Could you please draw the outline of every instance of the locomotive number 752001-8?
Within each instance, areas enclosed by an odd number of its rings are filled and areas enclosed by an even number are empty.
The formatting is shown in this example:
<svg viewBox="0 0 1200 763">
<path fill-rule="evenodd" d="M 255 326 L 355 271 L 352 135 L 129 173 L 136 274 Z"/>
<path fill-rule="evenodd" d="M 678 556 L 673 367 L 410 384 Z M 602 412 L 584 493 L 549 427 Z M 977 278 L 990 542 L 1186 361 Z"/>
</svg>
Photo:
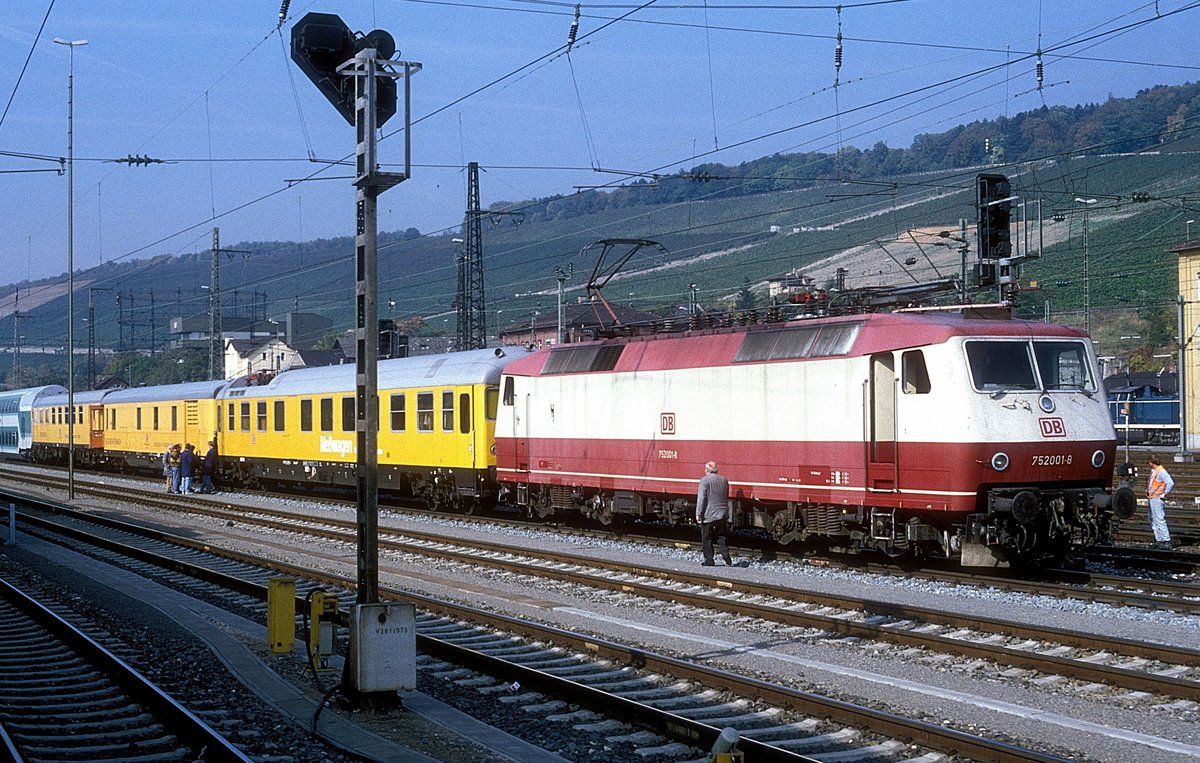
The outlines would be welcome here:
<svg viewBox="0 0 1200 763">
<path fill-rule="evenodd" d="M 1032 456 L 1031 466 L 1059 466 L 1072 464 L 1073 458 L 1071 454 L 1050 454 L 1046 455 L 1040 454 L 1036 454 Z"/>
</svg>

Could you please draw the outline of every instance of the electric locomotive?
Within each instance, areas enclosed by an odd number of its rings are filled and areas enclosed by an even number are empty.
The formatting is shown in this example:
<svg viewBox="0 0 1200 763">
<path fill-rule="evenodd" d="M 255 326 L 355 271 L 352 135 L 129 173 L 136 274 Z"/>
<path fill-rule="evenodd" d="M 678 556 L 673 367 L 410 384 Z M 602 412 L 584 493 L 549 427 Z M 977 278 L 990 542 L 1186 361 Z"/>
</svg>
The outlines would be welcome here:
<svg viewBox="0 0 1200 763">
<path fill-rule="evenodd" d="M 786 324 L 615 339 L 547 348 L 506 366 L 501 384 L 501 409 L 496 432 L 497 472 L 504 499 L 540 517 L 571 511 L 606 523 L 620 517 L 687 523 L 694 514 L 695 488 L 706 461 L 716 460 L 731 483 L 735 527 L 761 529 L 783 544 L 819 538 L 836 549 L 957 558 L 966 566 L 1035 561 L 1109 539 L 1120 519 L 1131 516 L 1137 501 L 1128 486 L 1111 492 L 1116 438 L 1099 382 L 1097 358 L 1086 334 L 1074 328 L 981 315 L 969 309 L 961 313 L 905 311 L 807 319 Z"/>
</svg>

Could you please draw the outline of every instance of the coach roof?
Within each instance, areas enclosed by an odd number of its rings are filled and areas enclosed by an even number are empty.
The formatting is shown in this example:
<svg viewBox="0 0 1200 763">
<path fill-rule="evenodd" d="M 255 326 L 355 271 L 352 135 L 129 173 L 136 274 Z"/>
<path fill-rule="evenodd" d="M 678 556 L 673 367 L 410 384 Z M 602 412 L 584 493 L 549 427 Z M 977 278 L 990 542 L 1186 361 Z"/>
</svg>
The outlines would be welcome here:
<svg viewBox="0 0 1200 763">
<path fill-rule="evenodd" d="M 104 400 L 105 405 L 118 404 L 209 399 L 215 398 L 228 383 L 226 380 L 190 382 L 168 385 L 129 388 L 122 390 L 113 390 Z"/>
<path fill-rule="evenodd" d="M 378 367 L 378 390 L 406 388 L 498 383 L 501 371 L 508 363 L 527 354 L 527 349 L 516 347 L 494 348 L 453 353 L 381 360 Z M 232 384 L 220 397 L 254 397 L 288 395 L 316 395 L 353 392 L 356 384 L 356 364 L 347 364 L 287 370 L 279 374 L 268 383 L 260 386 L 244 386 L 240 381 Z"/>
</svg>

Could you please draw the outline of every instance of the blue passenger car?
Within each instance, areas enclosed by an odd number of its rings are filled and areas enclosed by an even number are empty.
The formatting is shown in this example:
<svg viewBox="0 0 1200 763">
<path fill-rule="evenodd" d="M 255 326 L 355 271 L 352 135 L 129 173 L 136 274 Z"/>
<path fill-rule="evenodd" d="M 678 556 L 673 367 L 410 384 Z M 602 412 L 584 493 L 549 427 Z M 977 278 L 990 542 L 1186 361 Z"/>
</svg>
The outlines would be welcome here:
<svg viewBox="0 0 1200 763">
<path fill-rule="evenodd" d="M 0 392 L 0 456 L 8 457 L 25 455 L 32 445 L 32 423 L 31 410 L 35 401 L 46 395 L 66 394 L 67 390 L 56 384 L 37 387 Z"/>
</svg>

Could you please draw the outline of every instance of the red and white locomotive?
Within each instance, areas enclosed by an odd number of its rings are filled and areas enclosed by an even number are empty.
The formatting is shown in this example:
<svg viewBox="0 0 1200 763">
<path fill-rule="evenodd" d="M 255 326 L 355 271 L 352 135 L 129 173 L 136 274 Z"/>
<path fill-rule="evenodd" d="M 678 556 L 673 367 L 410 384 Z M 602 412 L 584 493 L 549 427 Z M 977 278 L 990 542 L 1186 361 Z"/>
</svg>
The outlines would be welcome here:
<svg viewBox="0 0 1200 763">
<path fill-rule="evenodd" d="M 1005 560 L 1037 560 L 1110 539 L 1118 520 L 1131 516 L 1137 501 L 1128 486 L 1111 490 L 1116 445 L 1091 342 L 1082 330 L 962 312 L 895 312 L 808 319 L 778 325 L 613 339 L 552 347 L 512 362 L 504 369 L 496 437 L 497 477 L 508 500 L 541 517 L 574 511 L 607 523 L 619 516 L 684 523 L 694 514 L 695 487 L 707 460 L 718 460 L 736 506 L 732 526 L 761 528 L 783 543 L 821 537 L 835 547 L 958 558 L 966 565 L 992 565 Z"/>
</svg>

